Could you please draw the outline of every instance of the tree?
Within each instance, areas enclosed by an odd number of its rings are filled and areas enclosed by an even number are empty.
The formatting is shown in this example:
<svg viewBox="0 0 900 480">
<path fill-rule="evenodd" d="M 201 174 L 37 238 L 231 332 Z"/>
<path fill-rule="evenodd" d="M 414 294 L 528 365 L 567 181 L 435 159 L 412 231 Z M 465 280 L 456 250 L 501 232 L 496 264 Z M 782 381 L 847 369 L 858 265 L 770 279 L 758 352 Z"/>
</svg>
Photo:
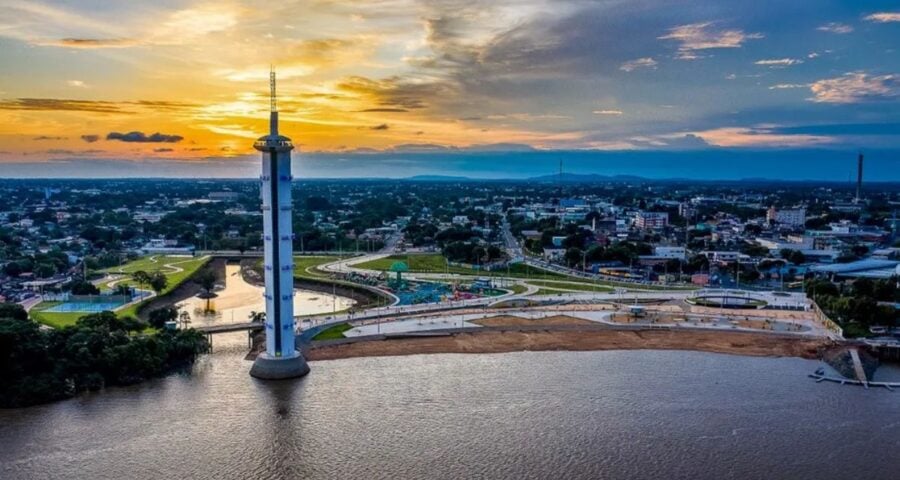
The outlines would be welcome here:
<svg viewBox="0 0 900 480">
<path fill-rule="evenodd" d="M 102 312 L 83 316 L 72 326 L 61 329 L 43 330 L 33 321 L 21 317 L 18 308 L 0 305 L 0 316 L 14 315 L 0 320 L 0 407 L 19 407 L 68 398 L 82 391 L 99 389 L 107 385 L 126 385 L 162 375 L 176 367 L 192 362 L 198 354 L 208 351 L 208 343 L 204 335 L 196 331 L 161 332 L 155 335 L 134 335 L 146 326 L 133 318 L 118 319 L 113 312 Z"/>
<path fill-rule="evenodd" d="M 263 323 L 265 320 L 266 314 L 264 311 L 262 312 L 251 311 L 249 315 L 248 316 L 249 321 L 255 323 Z"/>
<path fill-rule="evenodd" d="M 119 319 L 121 321 L 125 330 L 129 332 L 141 332 L 147 327 L 147 323 L 144 322 L 136 318 L 130 316 L 126 316 Z"/>
<path fill-rule="evenodd" d="M 117 283 L 114 289 L 114 295 L 129 296 L 132 294 L 132 287 L 126 284 L 122 283 Z"/>
<path fill-rule="evenodd" d="M 869 253 L 869 249 L 867 246 L 863 245 L 854 245 L 851 249 L 851 251 L 854 255 L 858 257 L 862 257 L 868 254 Z"/>
<path fill-rule="evenodd" d="M 203 271 L 199 272 L 195 278 L 196 283 L 200 285 L 206 292 L 207 294 L 211 294 L 212 291 L 215 286 L 217 279 L 215 273 L 210 269 L 204 269 Z"/>
<path fill-rule="evenodd" d="M 138 283 L 139 289 L 143 290 L 143 285 L 149 283 L 150 279 L 150 275 L 145 271 L 139 270 L 132 273 L 132 279 Z"/>
<path fill-rule="evenodd" d="M 152 310 L 149 312 L 148 317 L 150 325 L 155 328 L 160 329 L 164 328 L 166 323 L 172 321 L 176 321 L 178 317 L 178 310 L 173 307 L 169 306 Z"/>
<path fill-rule="evenodd" d="M 25 271 L 22 266 L 19 262 L 10 262 L 5 265 L 4 270 L 5 274 L 11 277 L 17 277 Z"/>
<path fill-rule="evenodd" d="M 188 326 L 191 322 L 191 318 L 189 313 L 186 311 L 182 311 L 179 316 L 179 322 L 180 322 L 183 329 L 188 327 Z"/>
<path fill-rule="evenodd" d="M 781 257 L 796 265 L 804 264 L 806 261 L 805 257 L 802 252 L 798 250 L 787 249 L 783 249 L 779 252 Z"/>
<path fill-rule="evenodd" d="M 584 256 L 583 258 L 584 251 L 577 247 L 573 247 L 567 249 L 564 256 L 567 266 L 578 265 L 583 262 Z"/>
<path fill-rule="evenodd" d="M 875 283 L 871 279 L 865 278 L 859 278 L 853 282 L 853 292 L 854 296 L 864 297 L 873 297 L 875 292 Z"/>
<path fill-rule="evenodd" d="M 23 306 L 18 304 L 12 303 L 0 303 L 0 319 L 6 319 L 27 320 L 29 316 Z"/>
<path fill-rule="evenodd" d="M 161 272 L 157 271 L 150 275 L 149 282 L 152 289 L 159 295 L 168 285 L 168 280 L 166 276 Z"/>
<path fill-rule="evenodd" d="M 212 291 L 215 286 L 217 278 L 214 271 L 210 269 L 205 269 L 199 272 L 195 278 L 195 282 L 200 285 L 205 292 L 206 304 L 205 311 L 210 312 L 210 300 L 213 296 Z"/>
<path fill-rule="evenodd" d="M 755 243 L 745 243 L 741 248 L 741 252 L 751 257 L 766 257 L 769 253 L 769 249 L 765 247 Z"/>
<path fill-rule="evenodd" d="M 89 282 L 83 281 L 77 281 L 72 283 L 70 291 L 73 295 L 96 295 L 100 294 L 99 288 Z"/>
</svg>

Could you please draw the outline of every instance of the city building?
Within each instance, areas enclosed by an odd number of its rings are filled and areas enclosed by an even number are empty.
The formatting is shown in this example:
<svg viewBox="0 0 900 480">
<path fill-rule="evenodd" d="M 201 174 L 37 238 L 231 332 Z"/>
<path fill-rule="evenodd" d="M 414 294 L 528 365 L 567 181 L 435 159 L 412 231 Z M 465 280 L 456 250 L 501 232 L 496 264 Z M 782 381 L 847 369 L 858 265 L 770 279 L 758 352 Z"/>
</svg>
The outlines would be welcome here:
<svg viewBox="0 0 900 480">
<path fill-rule="evenodd" d="M 668 213 L 664 212 L 655 212 L 639 211 L 635 218 L 635 226 L 640 229 L 661 229 L 668 226 Z"/>
<path fill-rule="evenodd" d="M 806 221 L 806 208 L 782 209 L 777 209 L 774 207 L 770 207 L 767 212 L 767 220 L 778 224 L 796 227 L 804 226 Z"/>
</svg>

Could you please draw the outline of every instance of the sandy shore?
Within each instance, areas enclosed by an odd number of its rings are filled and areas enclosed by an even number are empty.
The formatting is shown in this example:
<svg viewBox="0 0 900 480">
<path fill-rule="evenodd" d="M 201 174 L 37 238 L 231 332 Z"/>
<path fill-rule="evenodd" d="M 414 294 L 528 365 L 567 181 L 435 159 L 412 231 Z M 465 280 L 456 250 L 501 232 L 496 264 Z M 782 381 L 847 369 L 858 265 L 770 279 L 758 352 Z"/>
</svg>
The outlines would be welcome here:
<svg viewBox="0 0 900 480">
<path fill-rule="evenodd" d="M 329 346 L 314 346 L 307 353 L 307 358 L 314 361 L 367 356 L 385 356 L 438 353 L 498 353 L 520 351 L 542 351 L 555 350 L 574 351 L 639 349 L 688 350 L 755 356 L 787 356 L 814 359 L 818 358 L 820 349 L 830 345 L 829 340 L 795 336 L 747 332 L 729 332 L 690 330 L 645 330 L 635 331 L 587 329 L 583 330 L 562 330 L 518 331 L 513 328 L 509 330 L 491 330 L 457 333 L 446 336 L 365 341 Z"/>
</svg>

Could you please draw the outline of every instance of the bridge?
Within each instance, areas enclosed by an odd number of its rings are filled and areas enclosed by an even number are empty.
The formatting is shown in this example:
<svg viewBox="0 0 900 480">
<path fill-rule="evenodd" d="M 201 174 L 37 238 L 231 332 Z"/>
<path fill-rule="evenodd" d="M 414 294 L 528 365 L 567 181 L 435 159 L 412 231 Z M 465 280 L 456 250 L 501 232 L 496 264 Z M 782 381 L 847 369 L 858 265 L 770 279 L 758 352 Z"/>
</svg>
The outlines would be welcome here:
<svg viewBox="0 0 900 480">
<path fill-rule="evenodd" d="M 195 330 L 197 330 L 208 335 L 241 331 L 255 331 L 264 329 L 264 322 L 246 322 L 242 323 L 237 323 L 196 327 Z"/>
<path fill-rule="evenodd" d="M 198 250 L 193 253 L 198 257 L 205 256 L 235 258 L 263 258 L 263 251 L 259 250 L 246 250 L 242 252 L 238 250 Z M 315 251 L 295 252 L 295 257 L 314 256 L 334 256 L 350 258 L 363 254 L 364 252 L 353 250 L 346 250 L 342 251 Z"/>
<path fill-rule="evenodd" d="M 243 323 L 236 323 L 219 325 L 201 326 L 194 329 L 205 334 L 208 342 L 210 351 L 212 350 L 213 340 L 212 338 L 214 334 L 244 331 L 248 332 L 248 348 L 253 349 L 253 334 L 264 329 L 264 322 L 245 322 Z"/>
</svg>

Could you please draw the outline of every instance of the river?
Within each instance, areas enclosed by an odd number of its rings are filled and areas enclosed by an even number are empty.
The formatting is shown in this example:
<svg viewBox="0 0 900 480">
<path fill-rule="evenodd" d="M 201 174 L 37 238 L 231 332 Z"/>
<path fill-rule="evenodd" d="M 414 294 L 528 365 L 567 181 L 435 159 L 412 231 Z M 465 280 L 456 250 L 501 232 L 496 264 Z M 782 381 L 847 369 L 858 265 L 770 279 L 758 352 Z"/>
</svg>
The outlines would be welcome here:
<svg viewBox="0 0 900 480">
<path fill-rule="evenodd" d="M 263 479 L 534 478 L 896 478 L 900 463 L 900 393 L 818 383 L 806 378 L 819 362 L 790 358 L 757 358 L 705 353 L 665 351 L 538 352 L 474 355 L 454 354 L 352 359 L 312 362 L 312 373 L 303 380 L 269 383 L 250 378 L 239 335 L 236 344 L 201 358 L 192 371 L 130 387 L 112 389 L 53 404 L 0 412 L 0 479 L 118 479 L 122 478 Z"/>
</svg>

